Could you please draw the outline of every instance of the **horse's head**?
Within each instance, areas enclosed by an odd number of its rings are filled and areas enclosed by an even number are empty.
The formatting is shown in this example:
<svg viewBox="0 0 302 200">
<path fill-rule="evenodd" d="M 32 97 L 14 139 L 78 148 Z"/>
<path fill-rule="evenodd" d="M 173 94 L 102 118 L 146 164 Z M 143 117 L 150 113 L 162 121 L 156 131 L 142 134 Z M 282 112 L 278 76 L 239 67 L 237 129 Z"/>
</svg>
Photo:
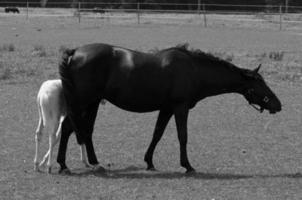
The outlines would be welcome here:
<svg viewBox="0 0 302 200">
<path fill-rule="evenodd" d="M 268 110 L 271 114 L 281 111 L 281 103 L 280 101 L 270 88 L 268 87 L 263 78 L 258 72 L 261 66 L 260 64 L 256 69 L 252 70 L 246 70 L 242 73 L 246 81 L 243 91 L 242 95 L 243 94 L 246 99 L 249 103 L 251 105 L 256 109 L 262 113 L 264 109 Z"/>
</svg>

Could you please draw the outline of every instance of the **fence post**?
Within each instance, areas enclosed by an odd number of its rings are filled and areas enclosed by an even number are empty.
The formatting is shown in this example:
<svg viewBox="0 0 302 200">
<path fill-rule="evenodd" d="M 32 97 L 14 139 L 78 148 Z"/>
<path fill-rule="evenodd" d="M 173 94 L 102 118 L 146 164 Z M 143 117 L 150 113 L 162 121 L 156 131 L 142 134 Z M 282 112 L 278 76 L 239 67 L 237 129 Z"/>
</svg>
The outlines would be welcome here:
<svg viewBox="0 0 302 200">
<path fill-rule="evenodd" d="M 282 16 L 283 18 L 282 13 L 282 5 L 280 5 L 279 8 L 279 13 L 280 17 L 279 21 L 280 25 L 279 30 L 282 30 Z"/>
<path fill-rule="evenodd" d="M 78 5 L 78 21 L 80 24 L 81 20 L 81 3 L 79 0 Z"/>
<path fill-rule="evenodd" d="M 27 0 L 26 5 L 26 18 L 28 21 L 29 17 L 29 4 L 28 0 Z"/>
<path fill-rule="evenodd" d="M 198 0 L 198 7 L 197 8 L 199 16 L 200 14 L 200 9 L 201 11 L 200 4 L 201 2 L 200 1 L 202 0 Z"/>
<path fill-rule="evenodd" d="M 204 26 L 207 27 L 207 23 L 206 12 L 205 5 L 203 2 L 203 10 L 204 22 Z"/>
<path fill-rule="evenodd" d="M 139 25 L 140 23 L 140 2 L 138 2 L 137 5 L 137 21 Z"/>
<path fill-rule="evenodd" d="M 288 0 L 285 0 L 285 12 L 287 15 L 288 11 Z"/>
</svg>

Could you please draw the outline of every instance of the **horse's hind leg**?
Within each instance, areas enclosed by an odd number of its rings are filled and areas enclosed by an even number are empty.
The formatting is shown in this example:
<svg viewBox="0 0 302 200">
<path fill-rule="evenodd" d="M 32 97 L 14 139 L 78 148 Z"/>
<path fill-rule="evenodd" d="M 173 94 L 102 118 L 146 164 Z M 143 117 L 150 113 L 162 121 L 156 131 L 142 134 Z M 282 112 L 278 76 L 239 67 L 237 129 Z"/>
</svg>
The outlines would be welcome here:
<svg viewBox="0 0 302 200">
<path fill-rule="evenodd" d="M 39 117 L 39 120 L 37 128 L 35 134 L 35 149 L 34 166 L 34 170 L 37 171 L 39 170 L 38 163 L 39 150 L 42 137 L 43 125 L 42 119 L 43 118 Z"/>
<path fill-rule="evenodd" d="M 155 170 L 153 163 L 153 155 L 155 148 L 157 144 L 160 140 L 169 121 L 173 113 L 172 111 L 168 110 L 161 110 L 159 113 L 154 131 L 152 140 L 145 155 L 144 160 L 147 164 L 147 170 Z"/>
<path fill-rule="evenodd" d="M 57 162 L 59 163 L 60 167 L 59 173 L 65 172 L 69 171 L 66 165 L 66 152 L 68 144 L 68 142 L 69 138 L 73 131 L 71 124 L 68 118 L 69 117 L 65 117 L 65 118 L 62 123 L 61 128 L 61 138 L 59 146 L 57 158 Z"/>
<path fill-rule="evenodd" d="M 95 102 L 94 104 L 90 105 L 86 111 L 84 116 L 83 119 L 85 126 L 85 135 L 86 133 L 85 141 L 85 145 L 88 157 L 89 163 L 96 166 L 96 165 L 100 164 L 99 163 L 96 156 L 93 144 L 92 137 L 94 126 L 95 120 L 97 115 L 99 104 L 99 102 Z"/>
<path fill-rule="evenodd" d="M 179 141 L 180 145 L 180 163 L 182 167 L 186 168 L 186 173 L 190 173 L 195 171 L 193 167 L 190 165 L 187 154 L 187 122 L 189 110 L 188 109 L 185 105 L 184 105 L 177 107 L 174 111 L 175 118 L 178 136 Z"/>
</svg>

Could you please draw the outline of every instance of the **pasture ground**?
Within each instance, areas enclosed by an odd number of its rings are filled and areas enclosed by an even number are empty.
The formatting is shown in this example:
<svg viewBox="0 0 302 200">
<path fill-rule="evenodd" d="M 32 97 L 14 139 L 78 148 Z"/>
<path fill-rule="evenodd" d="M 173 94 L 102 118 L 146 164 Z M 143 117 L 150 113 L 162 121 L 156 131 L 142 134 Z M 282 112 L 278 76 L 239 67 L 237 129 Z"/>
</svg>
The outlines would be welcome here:
<svg viewBox="0 0 302 200">
<path fill-rule="evenodd" d="M 196 25 L 132 24 L 97 23 L 88 19 L 79 25 L 74 18 L 62 17 L 36 17 L 29 20 L 16 16 L 0 16 L 0 168 L 0 199 L 183 199 L 221 200 L 252 199 L 302 199 L 302 120 L 302 82 L 301 53 L 302 39 L 299 32 L 291 31 L 278 31 L 274 29 L 250 28 L 233 29 L 229 27 L 211 27 L 206 29 Z M 67 164 L 74 174 L 66 176 L 57 174 L 58 166 L 54 161 L 53 175 L 33 172 L 34 142 L 34 134 L 38 119 L 37 109 L 35 99 L 40 84 L 47 79 L 58 78 L 57 67 L 60 50 L 66 47 L 73 47 L 94 42 L 104 42 L 144 51 L 171 46 L 187 42 L 193 47 L 208 51 L 231 61 L 240 66 L 251 69 L 262 63 L 262 73 L 268 83 L 280 98 L 283 104 L 283 111 L 277 115 L 260 114 L 249 106 L 242 96 L 231 94 L 208 98 L 200 102 L 191 112 L 189 119 L 189 140 L 188 149 L 190 162 L 197 170 L 196 174 L 187 176 L 179 165 L 179 149 L 174 120 L 170 122 L 163 137 L 154 154 L 154 163 L 159 172 L 146 172 L 143 157 L 151 139 L 157 113 L 138 114 L 122 111 L 109 103 L 100 107 L 93 138 L 99 162 L 109 171 L 105 173 L 91 172 L 85 169 L 80 161 L 79 148 L 73 135 L 70 141 L 67 158 Z M 45 151 L 48 145 L 46 135 L 43 142 Z"/>
</svg>

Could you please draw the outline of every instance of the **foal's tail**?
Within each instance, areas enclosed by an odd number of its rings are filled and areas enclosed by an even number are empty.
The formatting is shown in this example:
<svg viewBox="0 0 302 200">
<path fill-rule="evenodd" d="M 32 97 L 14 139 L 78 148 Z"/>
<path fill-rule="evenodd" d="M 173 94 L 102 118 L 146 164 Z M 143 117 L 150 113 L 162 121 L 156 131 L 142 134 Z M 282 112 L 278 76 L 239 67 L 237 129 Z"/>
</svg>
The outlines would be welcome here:
<svg viewBox="0 0 302 200">
<path fill-rule="evenodd" d="M 79 144 L 83 144 L 84 140 L 82 136 L 81 135 L 79 125 L 80 125 L 80 121 L 79 117 L 82 116 L 79 114 L 78 107 L 77 99 L 75 98 L 74 89 L 74 85 L 72 75 L 70 70 L 71 68 L 71 60 L 76 50 L 77 49 L 67 49 L 63 52 L 61 60 L 59 64 L 59 71 L 60 77 L 62 81 L 63 94 L 65 99 L 66 104 L 66 108 L 67 114 L 73 129 L 75 131 L 77 138 Z"/>
</svg>

